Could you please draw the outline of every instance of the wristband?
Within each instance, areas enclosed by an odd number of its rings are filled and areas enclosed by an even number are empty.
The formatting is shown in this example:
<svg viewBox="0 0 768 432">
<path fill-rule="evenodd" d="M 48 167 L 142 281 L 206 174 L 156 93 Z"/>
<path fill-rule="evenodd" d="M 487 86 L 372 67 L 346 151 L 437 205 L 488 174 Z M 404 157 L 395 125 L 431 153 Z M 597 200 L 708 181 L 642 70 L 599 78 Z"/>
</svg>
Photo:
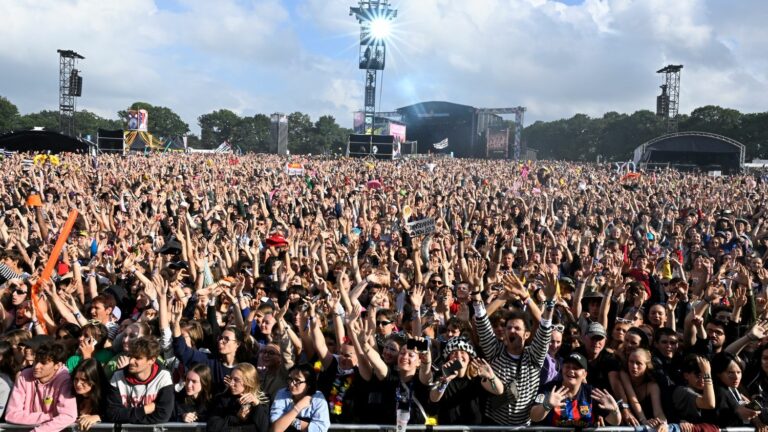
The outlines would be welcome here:
<svg viewBox="0 0 768 432">
<path fill-rule="evenodd" d="M 555 304 L 556 304 L 554 300 L 550 300 L 548 299 L 547 301 L 546 299 L 544 303 L 546 311 L 547 310 L 552 310 L 555 308 Z"/>
</svg>

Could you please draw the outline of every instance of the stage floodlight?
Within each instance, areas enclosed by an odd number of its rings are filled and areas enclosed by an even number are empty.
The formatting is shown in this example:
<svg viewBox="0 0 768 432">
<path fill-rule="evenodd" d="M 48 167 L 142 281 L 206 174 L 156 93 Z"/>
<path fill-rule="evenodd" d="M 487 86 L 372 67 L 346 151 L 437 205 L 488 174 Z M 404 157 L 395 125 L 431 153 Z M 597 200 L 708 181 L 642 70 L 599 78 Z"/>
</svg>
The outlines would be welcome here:
<svg viewBox="0 0 768 432">
<path fill-rule="evenodd" d="M 374 39 L 378 40 L 382 40 L 387 38 L 391 35 L 392 29 L 390 20 L 386 18 L 381 17 L 373 19 L 370 23 L 370 29 L 371 35 Z"/>
</svg>

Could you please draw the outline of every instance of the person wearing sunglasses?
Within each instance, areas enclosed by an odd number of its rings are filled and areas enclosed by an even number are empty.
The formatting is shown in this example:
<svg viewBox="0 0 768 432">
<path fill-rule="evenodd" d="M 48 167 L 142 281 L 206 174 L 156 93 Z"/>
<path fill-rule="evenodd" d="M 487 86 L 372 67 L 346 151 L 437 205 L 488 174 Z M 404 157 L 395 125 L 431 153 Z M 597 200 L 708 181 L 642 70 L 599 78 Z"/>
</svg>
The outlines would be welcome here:
<svg viewBox="0 0 768 432">
<path fill-rule="evenodd" d="M 16 324 L 16 317 L 20 309 L 23 309 L 22 305 L 29 299 L 29 286 L 21 279 L 15 278 L 7 281 L 4 290 L 0 291 L 0 295 L 3 297 L 3 301 L 0 305 L 0 319 L 2 319 L 3 327 L 5 331 L 21 328 Z"/>
<path fill-rule="evenodd" d="M 272 425 L 271 432 L 298 431 L 325 432 L 330 428 L 330 421 L 328 405 L 323 394 L 317 390 L 317 383 L 315 371 L 308 365 L 296 365 L 290 369 L 288 377 L 288 386 L 278 392 L 270 409 L 270 418 Z"/>
</svg>

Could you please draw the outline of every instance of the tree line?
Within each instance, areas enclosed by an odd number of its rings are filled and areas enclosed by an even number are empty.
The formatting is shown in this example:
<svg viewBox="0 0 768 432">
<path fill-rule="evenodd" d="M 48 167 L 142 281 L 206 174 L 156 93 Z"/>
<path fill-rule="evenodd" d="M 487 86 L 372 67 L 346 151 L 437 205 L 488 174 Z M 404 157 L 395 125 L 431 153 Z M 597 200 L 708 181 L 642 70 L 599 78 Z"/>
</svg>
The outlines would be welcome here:
<svg viewBox="0 0 768 432">
<path fill-rule="evenodd" d="M 245 152 L 269 152 L 271 142 L 270 117 L 264 114 L 257 114 L 253 116 L 241 116 L 227 109 L 222 109 L 198 116 L 198 124 L 202 130 L 200 136 L 190 133 L 189 124 L 183 121 L 179 115 L 169 108 L 144 102 L 135 102 L 128 109 L 117 112 L 117 119 L 106 119 L 86 110 L 75 111 L 75 135 L 85 137 L 90 136 L 92 141 L 96 140 L 98 129 L 114 130 L 123 129 L 127 122 L 128 110 L 146 109 L 149 117 L 148 131 L 156 137 L 165 138 L 187 136 L 188 145 L 193 148 L 212 149 L 218 147 L 224 140 Z M 340 153 L 344 149 L 351 130 L 341 127 L 332 115 L 323 115 L 313 122 L 308 114 L 295 112 L 288 115 L 288 147 L 292 154 L 307 154 Z M 59 131 L 59 111 L 45 110 L 36 113 L 20 114 L 16 105 L 4 97 L 0 95 L 0 134 L 39 127 L 52 131 Z"/>
<path fill-rule="evenodd" d="M 539 121 L 524 128 L 522 136 L 528 147 L 538 150 L 537 158 L 542 159 L 557 159 L 577 161 L 595 161 L 599 155 L 602 160 L 628 160 L 637 146 L 666 133 L 666 120 L 647 110 L 641 110 L 629 115 L 610 111 L 599 118 L 592 118 L 584 114 L 577 114 L 570 118 L 547 122 Z M 768 158 L 768 112 L 758 113 L 742 113 L 736 110 L 712 105 L 694 109 L 690 115 L 678 115 L 678 132 L 697 131 L 719 134 L 743 143 L 746 151 L 746 160 L 757 158 Z"/>
<path fill-rule="evenodd" d="M 580 161 L 595 161 L 599 155 L 604 160 L 628 160 L 638 145 L 666 133 L 666 121 L 646 109 L 630 114 L 608 112 L 598 119 L 579 113 L 570 118 L 547 122 L 539 121 L 524 128 L 522 136 L 527 146 L 538 151 L 538 158 Z M 227 109 L 221 109 L 199 116 L 200 136 L 190 133 L 190 127 L 172 109 L 143 102 L 134 102 L 128 110 L 147 109 L 149 116 L 149 132 L 158 137 L 166 138 L 187 135 L 189 145 L 194 148 L 214 148 L 226 141 L 246 152 L 269 152 L 271 139 L 270 120 L 268 115 L 241 116 Z M 678 120 L 678 131 L 698 131 L 716 133 L 741 142 L 746 146 L 746 159 L 768 158 L 768 113 L 742 113 L 737 110 L 710 105 L 694 109 L 690 115 L 679 115 Z M 343 153 L 350 130 L 339 126 L 333 116 L 323 115 L 313 122 L 307 113 L 295 112 L 288 115 L 288 147 L 292 154 Z M 59 131 L 58 111 L 45 110 L 35 113 L 20 115 L 16 105 L 0 95 L 0 133 L 42 127 L 48 130 Z M 98 129 L 122 129 L 127 122 L 127 110 L 118 111 L 116 119 L 106 119 L 85 110 L 75 112 L 76 135 L 89 136 L 94 140 Z"/>
</svg>

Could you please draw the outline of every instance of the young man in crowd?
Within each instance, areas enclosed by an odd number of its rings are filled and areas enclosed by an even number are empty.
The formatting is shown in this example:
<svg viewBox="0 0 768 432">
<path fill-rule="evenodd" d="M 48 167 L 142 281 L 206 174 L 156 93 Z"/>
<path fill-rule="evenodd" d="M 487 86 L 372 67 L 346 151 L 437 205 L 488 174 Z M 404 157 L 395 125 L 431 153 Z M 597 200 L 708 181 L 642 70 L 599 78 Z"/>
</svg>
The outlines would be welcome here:
<svg viewBox="0 0 768 432">
<path fill-rule="evenodd" d="M 109 384 L 104 421 L 114 423 L 157 424 L 169 421 L 172 415 L 174 406 L 174 395 L 173 384 L 170 373 L 158 364 L 157 359 L 161 352 L 161 348 L 156 339 L 149 337 L 140 337 L 130 341 L 128 355 L 130 359 L 128 366 L 115 372 Z"/>
<path fill-rule="evenodd" d="M 32 426 L 34 432 L 56 432 L 65 429 L 76 420 L 78 412 L 76 402 L 73 393 L 70 375 L 65 365 L 67 355 L 65 347 L 57 342 L 38 347 L 35 353 L 35 361 L 32 367 L 23 370 L 16 380 L 7 405 L 5 417 L 6 421 L 16 424 Z"/>
</svg>

